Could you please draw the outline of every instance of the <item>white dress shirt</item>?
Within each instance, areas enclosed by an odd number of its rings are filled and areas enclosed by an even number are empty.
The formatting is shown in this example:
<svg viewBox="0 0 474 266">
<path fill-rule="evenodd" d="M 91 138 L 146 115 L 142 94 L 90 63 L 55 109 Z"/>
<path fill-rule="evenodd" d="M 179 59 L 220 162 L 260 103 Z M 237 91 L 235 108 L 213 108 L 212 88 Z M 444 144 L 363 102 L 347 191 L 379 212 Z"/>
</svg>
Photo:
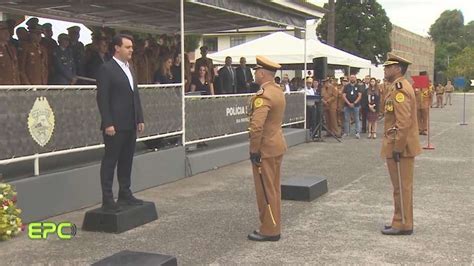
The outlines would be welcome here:
<svg viewBox="0 0 474 266">
<path fill-rule="evenodd" d="M 315 94 L 314 90 L 312 89 L 314 88 L 309 87 L 309 88 L 305 86 L 302 90 L 305 91 L 305 94 L 308 95 L 314 96 Z"/>
<path fill-rule="evenodd" d="M 133 92 L 134 90 L 134 83 L 132 74 L 129 67 L 129 63 L 128 62 L 124 62 L 118 59 L 114 56 L 113 58 L 119 65 L 126 75 L 129 81 L 130 87 Z"/>
</svg>

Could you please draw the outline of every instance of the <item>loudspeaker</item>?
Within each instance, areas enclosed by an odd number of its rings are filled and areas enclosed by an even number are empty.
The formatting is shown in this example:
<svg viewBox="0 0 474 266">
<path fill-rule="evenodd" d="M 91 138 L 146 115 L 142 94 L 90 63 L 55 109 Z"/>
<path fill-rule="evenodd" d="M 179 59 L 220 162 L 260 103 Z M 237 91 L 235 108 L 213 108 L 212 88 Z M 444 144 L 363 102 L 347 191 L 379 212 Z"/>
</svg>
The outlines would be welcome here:
<svg viewBox="0 0 474 266">
<path fill-rule="evenodd" d="M 328 73 L 327 58 L 328 57 L 317 57 L 319 58 L 314 58 L 313 61 L 314 78 L 318 80 L 321 80 L 326 78 Z"/>
</svg>

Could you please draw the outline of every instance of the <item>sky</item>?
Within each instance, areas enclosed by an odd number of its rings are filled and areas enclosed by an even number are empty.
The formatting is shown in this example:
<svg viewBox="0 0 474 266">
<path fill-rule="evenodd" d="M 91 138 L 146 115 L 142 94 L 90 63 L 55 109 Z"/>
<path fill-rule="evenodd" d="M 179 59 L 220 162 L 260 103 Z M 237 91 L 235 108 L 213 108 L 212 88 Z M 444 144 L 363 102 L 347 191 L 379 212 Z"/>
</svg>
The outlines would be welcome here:
<svg viewBox="0 0 474 266">
<path fill-rule="evenodd" d="M 92 43 L 91 42 L 91 34 L 92 32 L 86 27 L 82 24 L 78 23 L 62 21 L 58 20 L 43 18 L 39 18 L 39 24 L 50 23 L 52 24 L 53 35 L 53 39 L 57 40 L 57 36 L 62 33 L 67 33 L 67 28 L 71 27 L 72 26 L 78 26 L 81 28 L 80 33 L 80 41 L 84 44 Z M 16 28 L 20 27 L 24 27 L 27 28 L 26 22 L 29 18 L 28 16 L 23 23 L 19 24 Z M 17 38 L 15 33 L 14 37 Z"/>
<path fill-rule="evenodd" d="M 423 36 L 428 36 L 428 32 L 430 27 L 439 17 L 443 11 L 457 9 L 461 10 L 463 14 L 465 24 L 474 19 L 474 0 L 377 0 L 385 10 L 391 22 L 396 25 Z M 326 0 L 309 0 L 321 6 L 328 1 Z"/>
</svg>

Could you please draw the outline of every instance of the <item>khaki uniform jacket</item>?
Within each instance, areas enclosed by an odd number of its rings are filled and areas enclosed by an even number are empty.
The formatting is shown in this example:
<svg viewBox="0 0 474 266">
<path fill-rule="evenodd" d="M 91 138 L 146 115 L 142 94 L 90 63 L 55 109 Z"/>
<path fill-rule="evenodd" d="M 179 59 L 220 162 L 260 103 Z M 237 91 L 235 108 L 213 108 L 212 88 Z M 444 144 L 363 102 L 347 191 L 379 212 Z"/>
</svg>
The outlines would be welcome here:
<svg viewBox="0 0 474 266">
<path fill-rule="evenodd" d="M 452 85 L 449 85 L 445 86 L 445 92 L 448 93 L 452 93 L 454 91 L 454 87 Z"/>
<path fill-rule="evenodd" d="M 415 95 L 418 109 L 426 109 L 430 108 L 431 102 L 432 93 L 432 88 L 430 87 L 426 88 L 418 88 L 414 89 L 415 91 Z"/>
<path fill-rule="evenodd" d="M 337 105 L 337 110 L 340 112 L 342 112 L 344 109 L 345 102 L 343 98 L 343 86 L 341 83 L 338 87 Z"/>
<path fill-rule="evenodd" d="M 30 43 L 24 45 L 19 55 L 19 64 L 21 83 L 27 85 L 46 85 L 48 82 L 48 55 L 46 49 L 40 45 L 37 45 Z"/>
<path fill-rule="evenodd" d="M 392 83 L 392 85 L 387 90 L 384 101 L 384 135 L 381 153 L 382 158 L 392 158 L 392 151 L 401 152 L 402 157 L 415 157 L 421 153 L 421 146 L 419 140 L 419 134 L 417 118 L 416 100 L 412 86 L 404 77 L 400 77 Z"/>
<path fill-rule="evenodd" d="M 322 94 L 323 100 L 327 102 L 329 104 L 324 104 L 324 109 L 336 110 L 337 108 L 337 102 L 338 92 L 337 88 L 330 84 L 329 84 L 322 86 Z"/>
<path fill-rule="evenodd" d="M 0 85 L 19 85 L 20 83 L 17 54 L 16 53 L 16 49 L 10 44 L 0 45 Z"/>
<path fill-rule="evenodd" d="M 287 145 L 282 132 L 282 124 L 284 117 L 286 102 L 284 94 L 278 85 L 273 82 L 269 82 L 262 84 L 261 89 L 252 99 L 252 101 L 249 133 L 250 137 L 250 153 L 260 153 L 261 157 L 264 158 L 276 157 L 284 154 L 287 149 Z"/>
<path fill-rule="evenodd" d="M 443 95 L 445 92 L 445 90 L 443 86 L 437 86 L 435 89 L 436 95 Z"/>
</svg>

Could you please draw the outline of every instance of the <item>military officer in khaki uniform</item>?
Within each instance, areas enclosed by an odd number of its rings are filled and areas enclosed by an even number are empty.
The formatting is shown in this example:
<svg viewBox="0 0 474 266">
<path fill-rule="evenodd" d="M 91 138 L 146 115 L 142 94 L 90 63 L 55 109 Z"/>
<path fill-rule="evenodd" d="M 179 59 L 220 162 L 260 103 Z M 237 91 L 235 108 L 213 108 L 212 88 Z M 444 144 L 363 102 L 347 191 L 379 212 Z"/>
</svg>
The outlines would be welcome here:
<svg viewBox="0 0 474 266">
<path fill-rule="evenodd" d="M 343 128 L 344 116 L 344 108 L 345 102 L 343 96 L 343 90 L 346 85 L 347 85 L 348 81 L 349 80 L 345 77 L 344 77 L 342 78 L 341 79 L 341 84 L 338 85 L 338 89 L 337 108 L 337 123 L 338 131 L 341 132 L 342 132 Z"/>
<path fill-rule="evenodd" d="M 449 105 L 452 105 L 451 98 L 452 93 L 454 92 L 454 88 L 450 80 L 449 81 L 448 79 L 447 84 L 445 87 L 445 95 L 446 93 L 445 101 L 444 105 L 446 106 L 448 103 L 449 100 Z"/>
<path fill-rule="evenodd" d="M 444 87 L 440 84 L 438 84 L 435 89 L 437 103 L 436 108 L 443 108 L 443 98 L 445 91 Z"/>
<path fill-rule="evenodd" d="M 0 21 L 0 81 L 0 85 L 20 85 L 18 63 L 16 51 L 15 47 L 10 43 L 10 36 L 7 23 Z"/>
<path fill-rule="evenodd" d="M 250 136 L 250 159 L 252 163 L 258 209 L 259 211 L 260 225 L 259 229 L 248 235 L 249 239 L 255 241 L 277 241 L 280 239 L 281 227 L 281 200 L 280 177 L 280 169 L 284 152 L 288 149 L 283 135 L 281 126 L 283 121 L 286 103 L 284 94 L 279 85 L 274 82 L 275 72 L 282 66 L 262 56 L 256 56 L 257 64 L 255 68 L 255 82 L 260 85 L 260 89 L 251 100 L 249 138 Z"/>
<path fill-rule="evenodd" d="M 413 184 L 414 158 L 421 153 L 421 147 L 419 142 L 417 118 L 416 117 L 416 101 L 413 89 L 411 85 L 404 77 L 408 66 L 411 62 L 390 52 L 387 60 L 384 64 L 384 71 L 385 77 L 391 84 L 385 95 L 384 104 L 384 135 L 381 153 L 382 157 L 385 158 L 393 187 L 394 207 L 394 213 L 391 224 L 384 227 L 381 234 L 390 235 L 408 235 L 413 233 Z"/>
<path fill-rule="evenodd" d="M 48 55 L 46 49 L 40 45 L 41 38 L 41 34 L 42 30 L 39 28 L 34 28 L 30 30 L 30 42 L 24 45 L 22 49 L 19 53 L 19 64 L 21 83 L 28 85 L 46 85 L 48 82 Z"/>
<path fill-rule="evenodd" d="M 427 135 L 428 127 L 429 109 L 430 109 L 432 89 L 430 88 L 431 86 L 424 88 L 415 88 L 415 94 L 417 106 L 417 115 L 419 130 L 419 135 Z"/>
<path fill-rule="evenodd" d="M 337 99 L 338 91 L 336 87 L 332 83 L 332 79 L 328 77 L 324 81 L 323 87 L 321 92 L 323 105 L 324 115 L 326 126 L 328 131 L 326 136 L 331 136 L 331 134 L 338 136 L 337 123 Z"/>
</svg>

